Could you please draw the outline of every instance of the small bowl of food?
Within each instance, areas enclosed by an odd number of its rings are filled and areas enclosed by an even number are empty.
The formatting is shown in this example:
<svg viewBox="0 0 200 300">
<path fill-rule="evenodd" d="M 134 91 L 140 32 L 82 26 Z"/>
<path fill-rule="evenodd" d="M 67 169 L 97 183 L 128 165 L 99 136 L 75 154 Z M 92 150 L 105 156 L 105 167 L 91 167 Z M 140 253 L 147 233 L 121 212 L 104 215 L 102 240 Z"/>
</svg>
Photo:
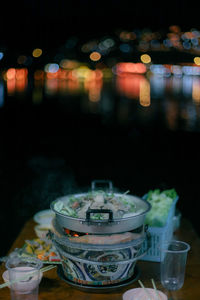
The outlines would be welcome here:
<svg viewBox="0 0 200 300">
<path fill-rule="evenodd" d="M 46 239 L 47 237 L 47 233 L 50 232 L 48 231 L 52 229 L 52 226 L 50 225 L 45 224 L 47 225 L 38 224 L 40 225 L 36 225 L 34 228 L 36 234 L 38 238 L 42 239 Z"/>
<path fill-rule="evenodd" d="M 139 300 L 137 299 L 144 300 L 155 299 L 164 300 L 168 300 L 168 298 L 162 291 L 153 289 L 153 288 L 136 288 L 128 290 L 123 294 L 123 300 Z"/>
<path fill-rule="evenodd" d="M 33 218 L 35 222 L 41 225 L 51 225 L 51 223 L 55 215 L 55 213 L 50 209 L 45 209 L 47 210 L 43 210 L 36 213 Z"/>
</svg>

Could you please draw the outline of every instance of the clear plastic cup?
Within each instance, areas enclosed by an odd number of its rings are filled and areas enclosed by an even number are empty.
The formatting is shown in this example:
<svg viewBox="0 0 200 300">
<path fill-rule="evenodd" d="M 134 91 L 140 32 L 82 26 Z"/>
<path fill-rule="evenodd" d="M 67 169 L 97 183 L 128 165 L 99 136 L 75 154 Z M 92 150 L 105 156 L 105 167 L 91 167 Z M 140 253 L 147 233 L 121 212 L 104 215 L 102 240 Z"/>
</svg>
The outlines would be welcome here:
<svg viewBox="0 0 200 300">
<path fill-rule="evenodd" d="M 171 240 L 173 241 L 166 242 L 161 246 L 160 250 L 161 256 L 161 260 L 160 264 L 161 268 L 161 282 L 163 286 L 164 287 L 168 290 L 177 290 L 181 289 L 184 283 L 185 274 L 185 270 L 187 258 L 187 254 L 190 249 L 190 245 L 184 242 L 175 240 Z"/>
<path fill-rule="evenodd" d="M 6 267 L 8 271 L 10 284 L 9 286 L 10 288 L 11 300 L 38 300 L 38 294 L 39 284 L 41 280 L 42 276 L 42 274 L 40 270 L 42 266 L 42 262 L 36 259 L 27 260 L 26 258 L 12 257 L 6 262 Z"/>
</svg>

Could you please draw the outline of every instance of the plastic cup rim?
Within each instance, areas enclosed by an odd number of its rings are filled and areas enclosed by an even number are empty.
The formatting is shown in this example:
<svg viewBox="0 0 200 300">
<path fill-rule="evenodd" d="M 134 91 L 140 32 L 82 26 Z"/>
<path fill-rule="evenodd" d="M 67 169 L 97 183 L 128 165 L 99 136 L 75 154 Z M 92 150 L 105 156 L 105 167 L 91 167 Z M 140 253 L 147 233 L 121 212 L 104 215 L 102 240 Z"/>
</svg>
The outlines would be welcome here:
<svg viewBox="0 0 200 300">
<path fill-rule="evenodd" d="M 177 240 L 169 240 L 171 241 L 164 242 L 162 246 L 161 244 L 160 250 L 165 252 L 172 253 L 184 253 L 189 251 L 191 247 L 189 244 L 183 241 Z M 186 248 L 181 250 L 172 250 L 166 249 L 164 245 L 167 245 L 172 244 L 175 243 L 185 245 Z"/>
<path fill-rule="evenodd" d="M 18 269 L 18 266 L 12 267 L 9 266 L 9 264 L 12 259 L 13 258 L 11 258 L 7 260 L 6 265 L 7 270 L 10 270 L 23 273 L 32 272 L 35 270 L 36 271 L 38 270 L 39 271 L 43 264 L 42 261 L 37 260 L 39 259 L 30 259 L 32 260 L 30 261 L 25 261 L 27 260 L 22 258 L 21 260 L 28 263 L 28 262 L 30 263 L 31 261 L 36 264 L 34 265 L 36 266 L 32 266 L 30 267 L 34 270 L 29 270 L 25 269 L 24 271 L 24 269 L 20 269 L 20 266 Z M 17 270 L 14 269 L 17 268 Z"/>
</svg>

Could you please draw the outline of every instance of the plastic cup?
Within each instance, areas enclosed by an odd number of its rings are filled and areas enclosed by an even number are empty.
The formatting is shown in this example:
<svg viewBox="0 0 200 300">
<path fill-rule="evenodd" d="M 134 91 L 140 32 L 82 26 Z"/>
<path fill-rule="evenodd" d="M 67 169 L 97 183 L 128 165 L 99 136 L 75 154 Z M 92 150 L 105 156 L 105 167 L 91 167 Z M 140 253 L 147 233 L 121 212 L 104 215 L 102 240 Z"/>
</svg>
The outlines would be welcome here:
<svg viewBox="0 0 200 300">
<path fill-rule="evenodd" d="M 161 246 L 160 250 L 161 256 L 161 260 L 160 264 L 161 268 L 161 282 L 164 288 L 168 290 L 177 290 L 181 289 L 184 283 L 185 271 L 186 264 L 187 258 L 187 254 L 190 249 L 190 245 L 184 242 L 175 240 L 171 240 L 173 241 L 166 242 Z"/>
<path fill-rule="evenodd" d="M 42 262 L 36 259 L 27 260 L 22 258 L 16 257 L 11 257 L 6 263 L 6 267 L 8 270 L 10 284 L 9 286 L 10 288 L 11 300 L 38 300 L 38 296 L 39 284 L 41 280 L 42 276 L 42 272 L 41 274 L 40 269 L 42 266 Z"/>
</svg>

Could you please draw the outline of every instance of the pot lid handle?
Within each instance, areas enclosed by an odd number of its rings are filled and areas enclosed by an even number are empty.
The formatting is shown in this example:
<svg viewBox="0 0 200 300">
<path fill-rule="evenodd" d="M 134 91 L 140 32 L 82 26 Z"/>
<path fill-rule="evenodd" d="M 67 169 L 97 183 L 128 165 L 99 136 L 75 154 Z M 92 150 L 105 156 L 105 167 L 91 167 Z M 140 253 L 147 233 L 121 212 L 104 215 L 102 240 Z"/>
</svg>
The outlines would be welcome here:
<svg viewBox="0 0 200 300">
<path fill-rule="evenodd" d="M 89 222 L 96 222 L 97 220 L 92 219 L 91 221 L 90 215 L 95 213 L 102 214 L 107 214 L 109 215 L 107 220 L 108 222 L 112 222 L 113 220 L 113 212 L 109 209 L 88 209 L 86 212 L 86 221 Z"/>
<path fill-rule="evenodd" d="M 107 185 L 108 187 L 108 192 L 113 192 L 113 185 L 112 181 L 108 180 L 93 180 L 91 183 L 91 187 L 92 191 L 96 190 L 98 185 L 101 189 L 102 188 Z"/>
</svg>

